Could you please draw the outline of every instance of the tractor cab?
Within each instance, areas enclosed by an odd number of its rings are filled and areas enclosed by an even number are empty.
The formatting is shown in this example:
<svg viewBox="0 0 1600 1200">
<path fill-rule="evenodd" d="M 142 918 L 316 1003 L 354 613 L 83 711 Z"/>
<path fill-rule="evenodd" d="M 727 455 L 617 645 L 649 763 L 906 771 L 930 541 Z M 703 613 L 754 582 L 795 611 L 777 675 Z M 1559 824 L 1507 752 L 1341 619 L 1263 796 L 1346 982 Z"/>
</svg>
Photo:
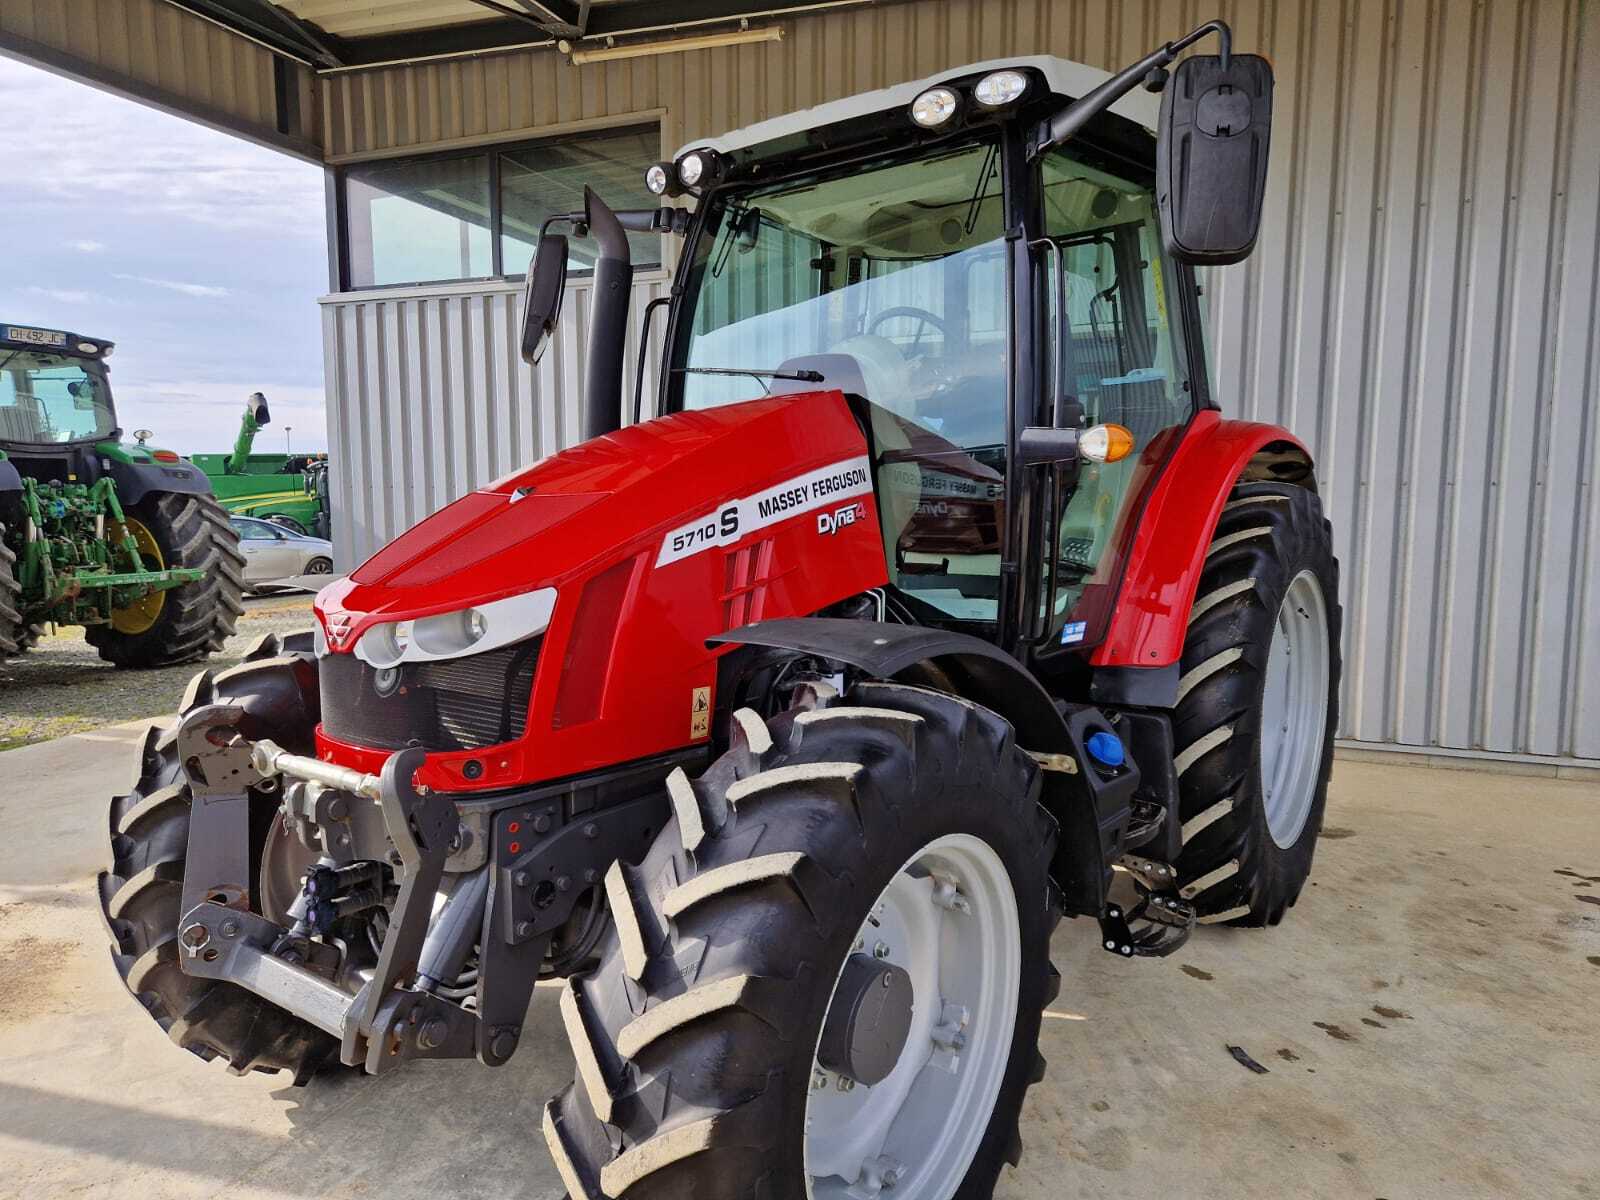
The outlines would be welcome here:
<svg viewBox="0 0 1600 1200">
<path fill-rule="evenodd" d="M 683 295 L 672 315 L 660 400 L 664 411 L 699 410 L 750 399 L 753 388 L 794 393 L 836 387 L 865 401 L 892 599 L 919 623 L 970 629 L 992 640 L 1070 647 L 1099 641 L 1109 609 L 1095 601 L 1116 579 L 1121 555 L 1116 535 L 1148 474 L 1207 398 L 1202 329 L 1192 268 L 1166 252 L 1159 229 L 1154 164 L 1158 100 L 1141 91 L 1124 98 L 1069 144 L 1040 152 L 1033 131 L 1052 114 L 1095 87 L 1096 75 L 1078 64 L 1044 57 L 973 65 L 935 80 L 865 95 L 810 111 L 803 135 L 784 117 L 687 150 L 669 169 L 709 179 L 685 252 Z M 1118 430 L 1096 461 L 1035 480 L 1017 460 L 1018 433 L 1032 425 Z M 1054 543 L 1043 577 L 1028 584 L 1054 593 L 1039 606 L 1020 604 L 1021 580 L 1005 572 L 1030 527 Z M 1032 482 L 1054 484 L 1048 495 L 1034 496 Z"/>
</svg>

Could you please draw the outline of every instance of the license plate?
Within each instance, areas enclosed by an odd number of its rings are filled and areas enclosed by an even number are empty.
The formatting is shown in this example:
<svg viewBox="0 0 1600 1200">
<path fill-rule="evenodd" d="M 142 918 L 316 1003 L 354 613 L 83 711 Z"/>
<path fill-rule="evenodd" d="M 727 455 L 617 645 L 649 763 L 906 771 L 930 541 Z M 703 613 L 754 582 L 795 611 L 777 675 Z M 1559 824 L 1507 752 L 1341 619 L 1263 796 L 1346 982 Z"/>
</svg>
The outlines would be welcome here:
<svg viewBox="0 0 1600 1200">
<path fill-rule="evenodd" d="M 62 347 L 66 345 L 67 337 L 65 333 L 57 331 L 19 327 L 7 327 L 5 331 L 6 340 L 42 346 Z"/>
</svg>

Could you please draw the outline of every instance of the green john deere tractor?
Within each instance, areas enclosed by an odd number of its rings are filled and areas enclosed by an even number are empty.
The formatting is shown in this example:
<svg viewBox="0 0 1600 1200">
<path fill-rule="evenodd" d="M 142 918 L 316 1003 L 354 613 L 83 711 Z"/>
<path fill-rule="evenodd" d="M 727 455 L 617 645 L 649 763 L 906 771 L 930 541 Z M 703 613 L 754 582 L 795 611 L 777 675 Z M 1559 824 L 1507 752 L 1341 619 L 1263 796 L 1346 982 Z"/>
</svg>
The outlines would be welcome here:
<svg viewBox="0 0 1600 1200">
<path fill-rule="evenodd" d="M 170 450 L 122 444 L 105 363 L 112 344 L 63 331 L 0 323 L 0 659 L 24 652 L 35 643 L 47 623 L 85 626 L 86 638 L 106 661 L 123 668 L 161 667 L 197 660 L 222 647 L 241 612 L 243 558 L 226 513 L 212 496 L 206 476 Z"/>
</svg>

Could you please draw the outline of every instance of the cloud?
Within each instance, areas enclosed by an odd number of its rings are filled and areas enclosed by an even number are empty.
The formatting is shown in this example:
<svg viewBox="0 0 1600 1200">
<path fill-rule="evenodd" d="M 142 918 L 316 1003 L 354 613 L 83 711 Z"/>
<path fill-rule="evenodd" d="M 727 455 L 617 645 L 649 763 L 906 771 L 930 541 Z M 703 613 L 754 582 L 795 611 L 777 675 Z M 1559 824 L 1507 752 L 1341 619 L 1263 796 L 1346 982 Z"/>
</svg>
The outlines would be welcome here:
<svg viewBox="0 0 1600 1200">
<path fill-rule="evenodd" d="M 96 302 L 100 298 L 89 291 L 46 287 L 31 285 L 23 289 L 25 293 L 41 296 L 66 305 L 81 306 Z"/>
<path fill-rule="evenodd" d="M 118 279 L 166 289 L 196 298 L 221 297 L 231 294 L 228 288 L 182 281 L 176 281 L 122 273 L 117 273 L 114 277 Z"/>
<path fill-rule="evenodd" d="M 105 243 L 89 239 L 74 239 L 66 242 L 67 248 L 86 254 L 93 254 L 101 252 L 107 248 Z"/>
<path fill-rule="evenodd" d="M 189 122 L 169 118 L 153 122 L 148 111 L 115 96 L 52 77 L 32 67 L 0 58 L 0 110 L 10 117 L 0 124 L 0 163 L 27 163 L 27 170 L 0 176 L 0 201 L 9 212 L 29 203 L 103 203 L 115 211 L 134 215 L 149 214 L 231 230 L 320 239 L 321 226 L 304 221 L 306 211 L 320 213 L 323 202 L 323 173 L 315 166 Z"/>
</svg>

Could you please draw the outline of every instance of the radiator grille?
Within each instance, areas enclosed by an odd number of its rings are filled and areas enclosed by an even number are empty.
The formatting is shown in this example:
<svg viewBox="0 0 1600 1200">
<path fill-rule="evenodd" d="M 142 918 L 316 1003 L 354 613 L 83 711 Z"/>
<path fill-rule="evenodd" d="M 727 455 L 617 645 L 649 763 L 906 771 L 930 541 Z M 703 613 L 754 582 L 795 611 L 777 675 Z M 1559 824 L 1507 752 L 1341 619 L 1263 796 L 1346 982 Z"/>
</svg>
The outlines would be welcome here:
<svg viewBox="0 0 1600 1200">
<path fill-rule="evenodd" d="M 323 725 L 328 734 L 345 742 L 382 749 L 400 749 L 412 744 L 431 751 L 476 749 L 519 739 L 524 733 L 541 638 L 536 637 L 483 653 L 439 662 L 404 664 L 391 673 L 381 672 L 349 654 L 328 655 L 320 662 Z"/>
</svg>

